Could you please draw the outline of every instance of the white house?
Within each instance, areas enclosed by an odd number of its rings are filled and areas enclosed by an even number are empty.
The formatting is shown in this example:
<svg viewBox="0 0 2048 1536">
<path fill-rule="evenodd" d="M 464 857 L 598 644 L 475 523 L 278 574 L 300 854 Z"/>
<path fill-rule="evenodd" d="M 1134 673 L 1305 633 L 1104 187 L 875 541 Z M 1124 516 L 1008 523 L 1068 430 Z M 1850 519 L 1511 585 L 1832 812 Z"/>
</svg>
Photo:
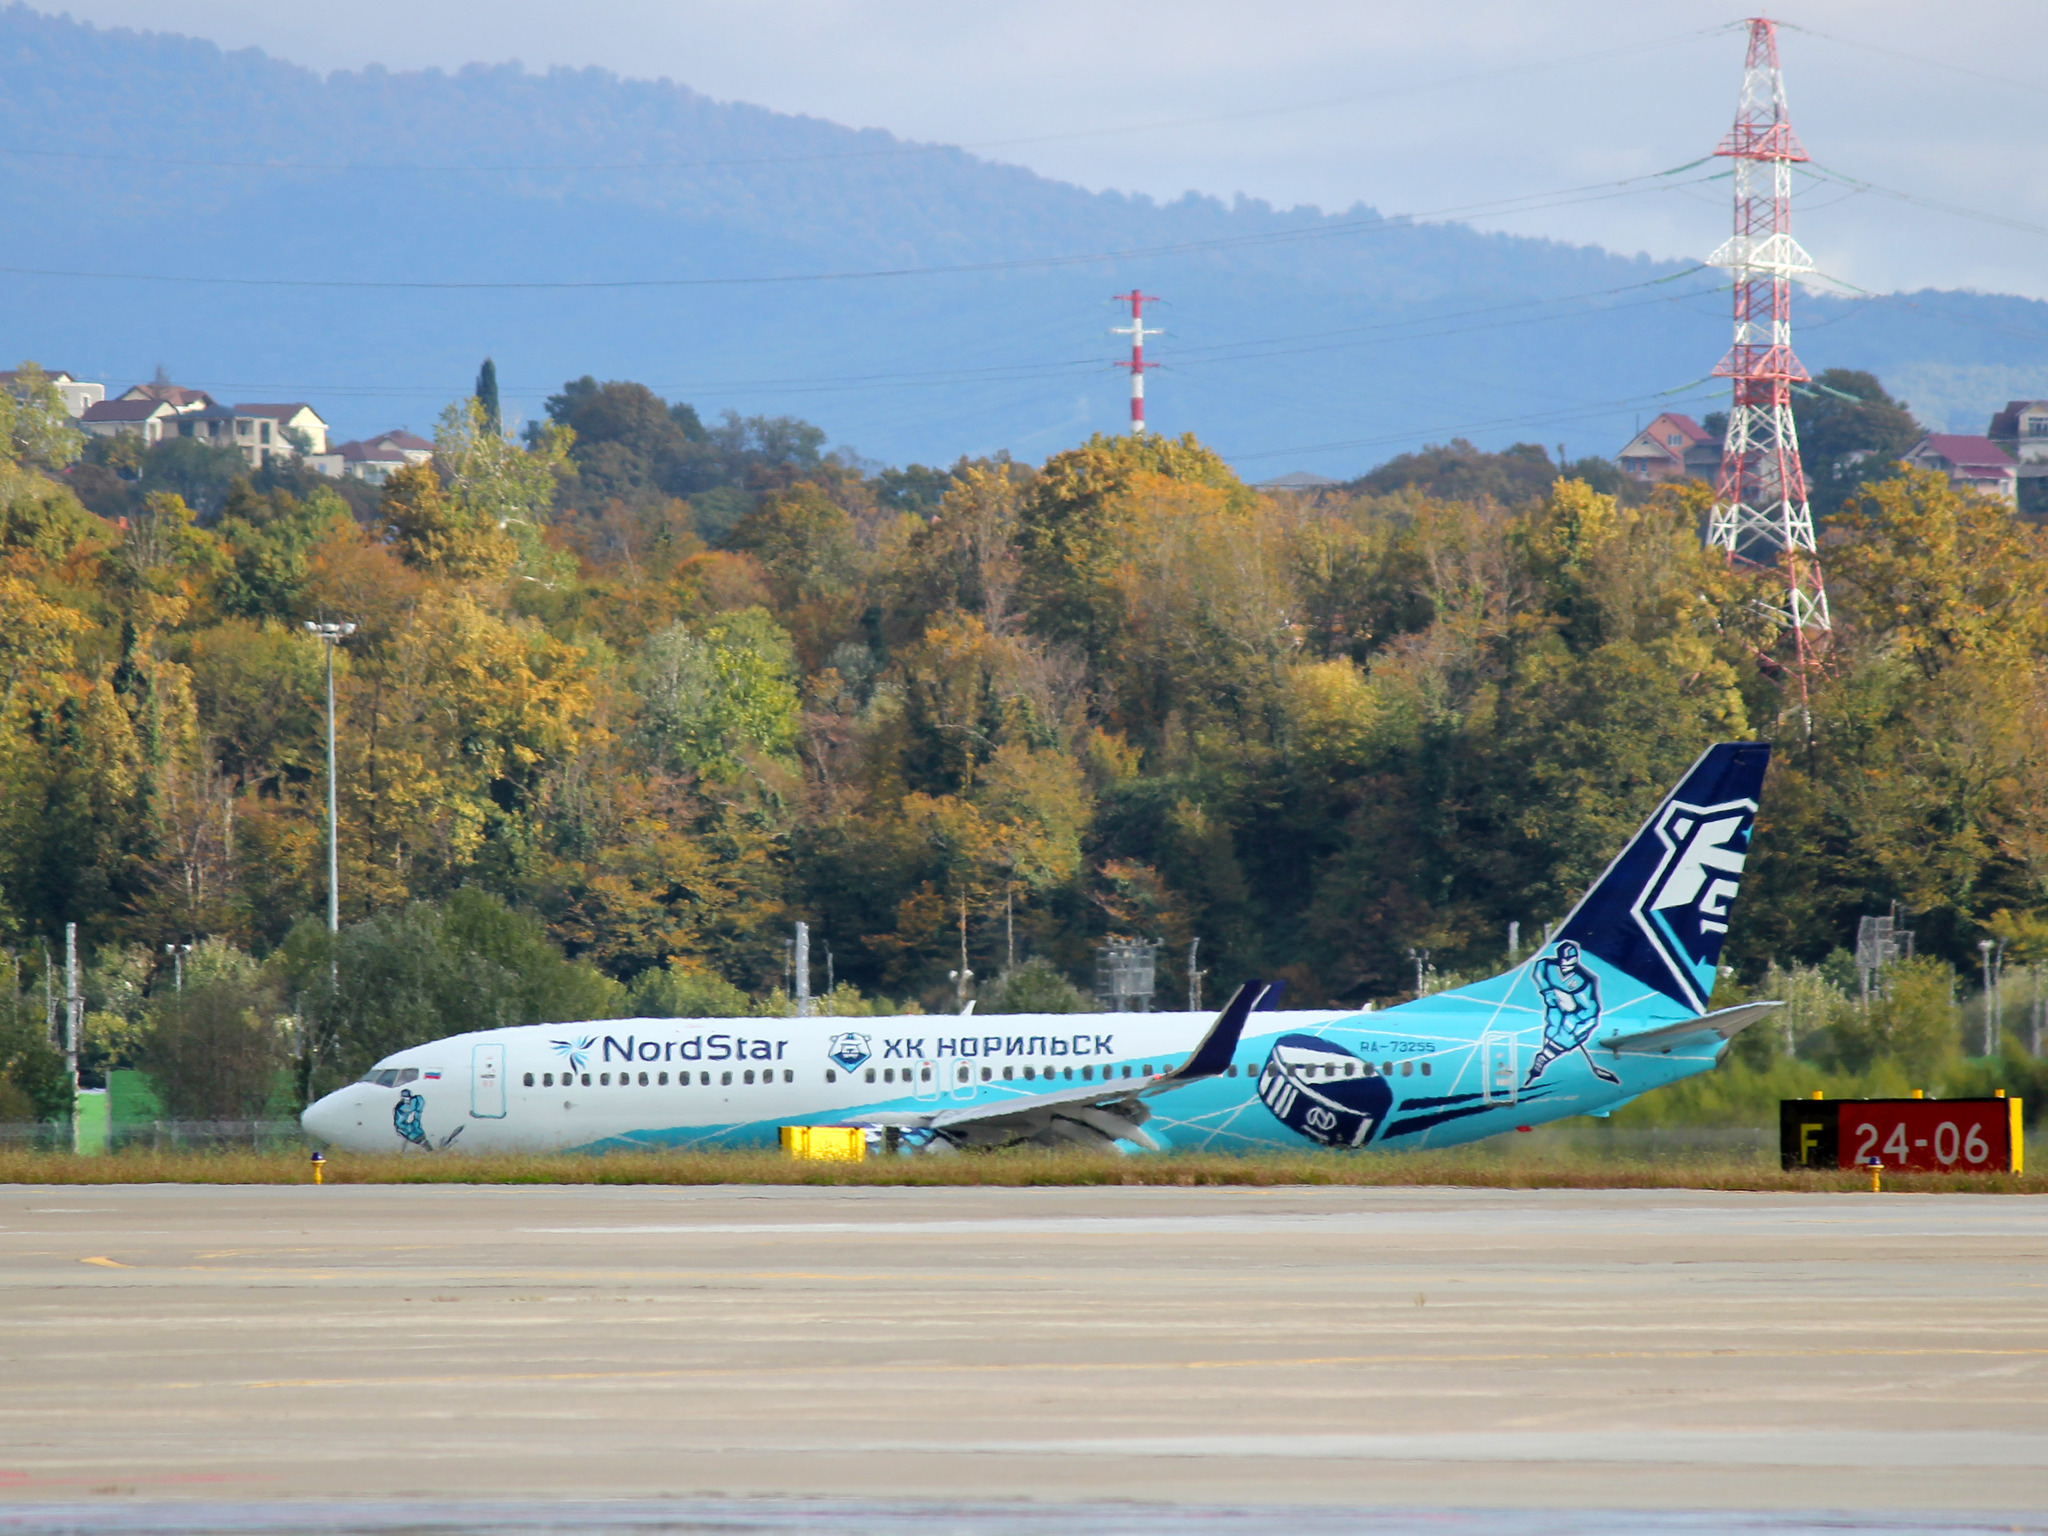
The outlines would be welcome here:
<svg viewBox="0 0 2048 1536">
<path fill-rule="evenodd" d="M 433 456 L 434 444 L 399 428 L 365 440 L 343 443 L 308 461 L 317 471 L 330 476 L 354 478 L 380 486 L 392 473 L 409 465 L 428 462 Z"/>
<path fill-rule="evenodd" d="M 1906 462 L 1917 467 L 1938 470 L 1953 484 L 2017 505 L 2017 463 L 1992 438 L 1952 434 L 1929 434 L 1904 455 Z"/>
<path fill-rule="evenodd" d="M 87 433 L 98 436 L 136 436 L 148 445 L 159 442 L 166 436 L 175 436 L 179 414 L 175 407 L 163 400 L 121 398 L 89 405 L 79 418 L 78 424 Z"/>
<path fill-rule="evenodd" d="M 306 403 L 221 405 L 204 391 L 171 384 L 154 383 L 134 386 L 98 409 L 98 414 L 81 422 L 90 431 L 136 430 L 125 425 L 145 407 L 159 407 L 146 413 L 152 427 L 138 432 L 148 443 L 178 436 L 238 451 L 251 468 L 301 453 L 288 433 L 302 437 L 312 455 L 327 453 L 327 423 Z"/>
<path fill-rule="evenodd" d="M 235 445 L 243 450 L 252 465 L 268 461 L 271 457 L 300 451 L 287 433 L 301 437 L 305 443 L 304 452 L 312 456 L 328 452 L 328 426 L 308 404 L 296 402 L 281 404 L 238 404 L 233 408 L 235 419 Z"/>
<path fill-rule="evenodd" d="M 57 391 L 69 415 L 75 420 L 82 418 L 88 408 L 104 401 L 105 389 L 103 383 L 79 380 L 64 370 L 44 370 L 45 378 Z M 0 389 L 11 388 L 16 382 L 17 374 L 16 370 L 0 370 Z"/>
</svg>

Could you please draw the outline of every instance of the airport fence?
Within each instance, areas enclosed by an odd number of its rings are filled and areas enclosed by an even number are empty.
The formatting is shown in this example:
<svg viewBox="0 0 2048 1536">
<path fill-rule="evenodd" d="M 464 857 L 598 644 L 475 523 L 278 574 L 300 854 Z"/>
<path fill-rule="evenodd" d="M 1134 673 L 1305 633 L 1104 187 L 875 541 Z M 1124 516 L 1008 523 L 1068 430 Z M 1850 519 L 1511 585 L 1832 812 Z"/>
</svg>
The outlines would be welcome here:
<svg viewBox="0 0 2048 1536">
<path fill-rule="evenodd" d="M 133 1148 L 163 1151 L 239 1150 L 278 1151 L 303 1146 L 306 1137 L 297 1119 L 267 1119 L 204 1121 L 162 1119 L 114 1123 L 105 1129 L 105 1146 L 110 1150 Z M 65 1152 L 73 1146 L 73 1129 L 70 1121 L 0 1122 L 0 1147 Z"/>
</svg>

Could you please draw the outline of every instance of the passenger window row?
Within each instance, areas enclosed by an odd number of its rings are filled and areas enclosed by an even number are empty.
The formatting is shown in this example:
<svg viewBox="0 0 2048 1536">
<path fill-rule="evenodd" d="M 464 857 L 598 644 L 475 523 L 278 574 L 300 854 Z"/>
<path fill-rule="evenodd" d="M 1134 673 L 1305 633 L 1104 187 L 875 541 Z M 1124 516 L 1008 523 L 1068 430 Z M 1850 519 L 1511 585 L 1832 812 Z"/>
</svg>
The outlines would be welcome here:
<svg viewBox="0 0 2048 1536">
<path fill-rule="evenodd" d="M 1338 1076 L 1351 1077 L 1359 1075 L 1362 1068 L 1363 1075 L 1391 1077 L 1397 1075 L 1396 1063 L 1345 1062 L 1340 1070 L 1337 1064 L 1326 1064 L 1318 1068 L 1312 1064 L 1298 1066 L 1296 1070 L 1299 1076 L 1332 1078 Z M 1398 1063 L 1398 1076 L 1415 1075 L 1417 1059 L 1411 1058 Z M 1430 1060 L 1424 1059 L 1419 1062 L 1421 1076 L 1433 1075 Z M 1277 1065 L 1270 1060 L 1267 1064 L 1267 1071 L 1278 1071 Z M 1249 1076 L 1253 1069 L 1248 1066 L 1246 1071 Z M 1236 1075 L 1233 1067 L 1230 1075 Z"/>
<path fill-rule="evenodd" d="M 617 1074 L 618 1086 L 669 1086 L 669 1075 L 665 1070 L 651 1075 L 643 1070 L 636 1075 L 624 1072 Z M 762 1086 L 777 1081 L 775 1069 L 760 1069 L 757 1079 Z M 565 1072 L 560 1074 L 561 1087 L 576 1086 L 578 1074 Z M 556 1073 L 540 1073 L 540 1087 L 556 1086 Z M 596 1074 L 596 1086 L 613 1086 L 613 1073 Z M 690 1086 L 691 1075 L 687 1070 L 676 1073 L 676 1086 Z M 754 1085 L 757 1081 L 756 1070 L 747 1069 L 742 1073 L 743 1085 Z M 697 1073 L 700 1085 L 709 1087 L 713 1080 L 709 1070 Z M 719 1074 L 720 1086 L 733 1084 L 733 1071 L 727 1070 Z M 781 1082 L 793 1084 L 795 1075 L 793 1069 L 782 1069 Z M 593 1073 L 580 1073 L 580 1086 L 593 1087 Z M 528 1072 L 523 1075 L 523 1085 L 530 1088 L 536 1085 L 535 1073 Z"/>
<path fill-rule="evenodd" d="M 1025 1081 L 1075 1080 L 1094 1081 L 1097 1069 L 1092 1064 L 1079 1067 L 1003 1066 L 1002 1081 L 1015 1081 L 1019 1073 Z M 406 1085 L 419 1079 L 417 1068 L 372 1070 L 359 1081 L 385 1087 Z M 913 1068 L 880 1068 L 879 1079 L 882 1083 L 932 1081 L 932 1067 L 926 1063 L 913 1078 Z M 617 1073 L 617 1086 L 669 1086 L 669 1072 L 652 1073 Z M 1396 1076 L 1396 1063 L 1343 1063 L 1341 1076 L 1368 1075 Z M 1154 1076 L 1152 1063 L 1141 1066 L 1102 1066 L 1101 1080 Z M 742 1085 L 767 1085 L 776 1082 L 776 1069 L 742 1070 Z M 1418 1063 L 1412 1058 L 1398 1063 L 1399 1076 L 1413 1075 Z M 957 1067 L 957 1082 L 973 1081 L 973 1068 L 964 1064 Z M 556 1073 L 539 1073 L 539 1087 L 556 1087 Z M 1341 1075 L 1337 1063 L 1322 1065 L 1320 1075 L 1326 1078 Z M 560 1086 L 576 1086 L 579 1073 L 560 1073 Z M 597 1073 L 595 1086 L 613 1086 L 613 1073 Z M 676 1074 L 676 1086 L 690 1086 L 691 1072 L 681 1071 Z M 700 1086 L 712 1085 L 712 1073 L 708 1069 L 697 1074 Z M 878 1068 L 865 1068 L 864 1082 L 877 1083 Z M 733 1085 L 733 1071 L 719 1073 L 720 1086 Z M 995 1068 L 981 1067 L 981 1082 L 993 1081 Z M 527 1071 L 523 1077 L 524 1087 L 536 1087 L 536 1074 Z M 781 1082 L 794 1083 L 794 1069 L 781 1069 Z M 593 1073 L 580 1073 L 580 1086 L 593 1087 Z M 827 1068 L 823 1079 L 829 1085 L 837 1082 L 838 1072 Z M 1319 1070 L 1313 1065 L 1297 1069 L 1304 1076 L 1317 1076 Z M 1239 1067 L 1234 1062 L 1225 1069 L 1225 1077 L 1238 1077 Z M 1431 1076 L 1431 1062 L 1420 1060 L 1420 1075 Z M 1255 1076 L 1256 1066 L 1246 1065 L 1244 1075 Z"/>
<path fill-rule="evenodd" d="M 1001 1068 L 1001 1080 L 1014 1082 L 1019 1076 L 1028 1081 L 1076 1080 L 1095 1081 L 1097 1070 L 1093 1063 L 1074 1068 L 1032 1065 L 1019 1067 L 1008 1065 Z M 868 1083 L 931 1082 L 933 1075 L 931 1064 L 925 1064 L 914 1073 L 912 1068 L 865 1068 L 862 1080 Z M 1102 1080 L 1108 1081 L 1118 1076 L 1128 1080 L 1137 1074 L 1148 1078 L 1154 1074 L 1151 1064 L 1136 1069 L 1131 1065 L 1116 1066 L 1104 1064 L 1100 1070 Z M 968 1083 L 975 1080 L 975 1068 L 962 1062 L 956 1066 L 956 1083 Z M 979 1082 L 995 1081 L 996 1068 L 984 1066 L 979 1069 Z M 827 1083 L 836 1082 L 836 1074 L 828 1068 L 825 1077 Z"/>
</svg>

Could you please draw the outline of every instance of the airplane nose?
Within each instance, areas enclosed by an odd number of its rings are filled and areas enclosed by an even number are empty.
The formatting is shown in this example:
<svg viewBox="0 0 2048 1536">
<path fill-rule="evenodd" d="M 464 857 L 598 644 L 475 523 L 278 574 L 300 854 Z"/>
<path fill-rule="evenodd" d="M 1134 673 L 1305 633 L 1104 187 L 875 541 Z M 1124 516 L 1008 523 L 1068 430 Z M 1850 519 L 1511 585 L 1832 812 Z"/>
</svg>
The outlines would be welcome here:
<svg viewBox="0 0 2048 1536">
<path fill-rule="evenodd" d="M 330 1143 L 338 1141 L 344 1129 L 346 1114 L 344 1107 L 338 1101 L 342 1095 L 338 1092 L 329 1095 L 309 1106 L 302 1112 L 301 1123 L 307 1134 Z"/>
</svg>

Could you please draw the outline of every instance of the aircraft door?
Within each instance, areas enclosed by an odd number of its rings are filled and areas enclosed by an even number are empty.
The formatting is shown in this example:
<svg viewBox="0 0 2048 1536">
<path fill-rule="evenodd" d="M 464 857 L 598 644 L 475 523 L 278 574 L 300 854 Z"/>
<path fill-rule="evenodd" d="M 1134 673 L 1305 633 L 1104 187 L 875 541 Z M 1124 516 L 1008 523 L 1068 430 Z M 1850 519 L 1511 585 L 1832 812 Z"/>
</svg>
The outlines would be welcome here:
<svg viewBox="0 0 2048 1536">
<path fill-rule="evenodd" d="M 506 1114 L 506 1092 L 504 1078 L 505 1047 L 500 1043 L 474 1045 L 472 1054 L 471 1115 L 475 1118 L 503 1118 Z"/>
<path fill-rule="evenodd" d="M 1492 1104 L 1513 1104 L 1517 1100 L 1519 1085 L 1517 1042 L 1514 1035 L 1488 1034 L 1480 1037 L 1477 1049 L 1482 1076 L 1481 1083 L 1482 1102 Z"/>
<path fill-rule="evenodd" d="M 914 1093 L 919 1100 L 936 1100 L 943 1094 L 946 1076 L 953 1070 L 953 1063 L 948 1059 L 926 1059 L 920 1061 L 915 1068 Z"/>
</svg>

